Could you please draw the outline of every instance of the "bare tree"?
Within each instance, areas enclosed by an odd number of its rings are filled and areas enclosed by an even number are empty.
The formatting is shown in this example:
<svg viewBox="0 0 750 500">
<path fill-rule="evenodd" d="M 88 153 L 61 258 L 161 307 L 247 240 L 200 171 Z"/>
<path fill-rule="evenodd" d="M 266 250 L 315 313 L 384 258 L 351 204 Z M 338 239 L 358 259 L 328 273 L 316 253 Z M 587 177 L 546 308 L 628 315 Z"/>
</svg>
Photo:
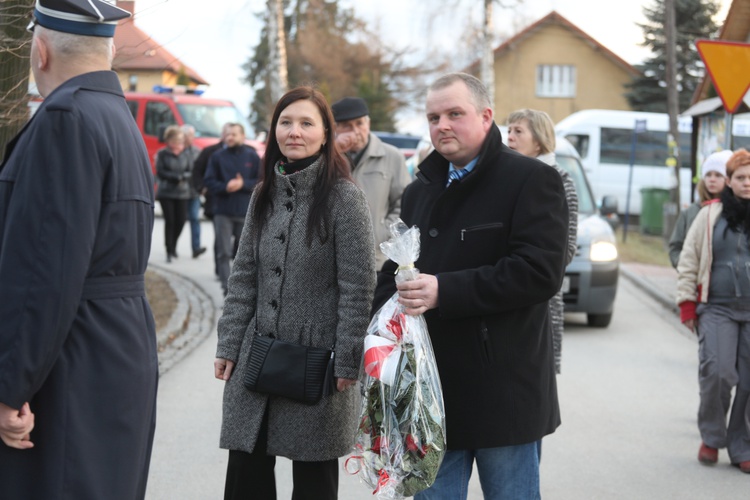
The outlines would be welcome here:
<svg viewBox="0 0 750 500">
<path fill-rule="evenodd" d="M 270 83 L 269 87 L 272 103 L 276 103 L 288 89 L 288 82 L 286 40 L 284 20 L 283 4 L 283 0 L 268 0 L 268 33 L 269 61 L 271 69 L 269 76 Z"/>
<path fill-rule="evenodd" d="M 0 161 L 4 155 L 5 146 L 16 134 L 28 119 L 29 115 L 28 106 L 28 85 L 30 69 L 29 61 L 31 42 L 31 35 L 25 29 L 30 19 L 29 15 L 34 4 L 34 0 L 0 0 Z"/>
</svg>

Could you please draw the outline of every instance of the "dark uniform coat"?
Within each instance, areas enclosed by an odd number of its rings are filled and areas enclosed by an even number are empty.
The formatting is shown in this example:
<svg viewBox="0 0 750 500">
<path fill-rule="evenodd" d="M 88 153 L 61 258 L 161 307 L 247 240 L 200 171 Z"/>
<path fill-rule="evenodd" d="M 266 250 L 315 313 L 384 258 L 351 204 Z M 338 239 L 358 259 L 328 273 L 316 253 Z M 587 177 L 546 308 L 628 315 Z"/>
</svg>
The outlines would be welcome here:
<svg viewBox="0 0 750 500">
<path fill-rule="evenodd" d="M 5 500 L 56 499 L 143 499 L 154 429 L 156 388 L 158 374 L 153 317 L 145 296 L 143 278 L 149 256 L 153 221 L 152 175 L 146 149 L 129 111 L 115 72 L 103 71 L 73 77 L 45 98 L 34 117 L 6 149 L 6 160 L 0 167 L 0 402 L 17 409 L 28 401 L 35 416 L 35 427 L 30 436 L 36 447 L 22 451 L 0 444 L 0 497 Z"/>
<path fill-rule="evenodd" d="M 553 358 L 553 349 L 547 302 L 560 288 L 564 273 L 567 244 L 568 211 L 561 177 L 555 169 L 537 160 L 520 155 L 502 144 L 499 130 L 493 125 L 484 144 L 474 170 L 461 181 L 445 188 L 450 163 L 435 151 L 420 166 L 418 177 L 403 193 L 401 217 L 408 226 L 418 225 L 421 235 L 421 252 L 415 266 L 423 273 L 438 275 L 439 306 L 425 314 L 440 374 L 446 410 L 446 434 L 449 449 L 475 449 L 517 445 L 533 442 L 554 431 L 560 422 Z M 379 276 L 374 307 L 379 308 L 395 291 L 393 276 L 396 265 L 388 260 Z"/>
</svg>

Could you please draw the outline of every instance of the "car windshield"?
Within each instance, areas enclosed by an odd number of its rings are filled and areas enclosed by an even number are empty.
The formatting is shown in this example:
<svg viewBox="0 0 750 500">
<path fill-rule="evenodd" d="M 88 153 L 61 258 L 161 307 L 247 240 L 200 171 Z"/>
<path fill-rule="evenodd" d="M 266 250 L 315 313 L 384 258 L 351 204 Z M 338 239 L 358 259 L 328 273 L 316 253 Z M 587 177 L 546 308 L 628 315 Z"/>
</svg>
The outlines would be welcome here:
<svg viewBox="0 0 750 500">
<path fill-rule="evenodd" d="M 581 214 L 594 214 L 596 211 L 596 207 L 592 193 L 583 172 L 580 162 L 575 157 L 556 154 L 556 161 L 558 166 L 568 172 L 574 182 L 578 199 L 578 212 Z"/>
<path fill-rule="evenodd" d="M 249 124 L 236 107 L 228 105 L 217 105 L 198 103 L 194 103 L 188 104 L 182 103 L 177 105 L 185 123 L 195 127 L 196 133 L 196 137 L 220 138 L 222 126 L 229 122 L 242 124 L 247 134 L 249 130 Z"/>
</svg>

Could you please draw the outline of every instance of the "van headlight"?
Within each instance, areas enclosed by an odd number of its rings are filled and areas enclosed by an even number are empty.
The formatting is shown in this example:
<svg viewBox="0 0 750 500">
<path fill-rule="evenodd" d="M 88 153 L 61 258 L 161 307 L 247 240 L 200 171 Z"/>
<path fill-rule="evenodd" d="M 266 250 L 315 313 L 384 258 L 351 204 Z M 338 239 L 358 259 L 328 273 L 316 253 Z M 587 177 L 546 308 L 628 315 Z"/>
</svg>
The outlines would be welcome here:
<svg viewBox="0 0 750 500">
<path fill-rule="evenodd" d="M 616 260 L 618 256 L 617 248 L 613 243 L 605 241 L 601 241 L 592 244 L 590 254 L 591 261 L 596 262 L 607 262 Z"/>
</svg>

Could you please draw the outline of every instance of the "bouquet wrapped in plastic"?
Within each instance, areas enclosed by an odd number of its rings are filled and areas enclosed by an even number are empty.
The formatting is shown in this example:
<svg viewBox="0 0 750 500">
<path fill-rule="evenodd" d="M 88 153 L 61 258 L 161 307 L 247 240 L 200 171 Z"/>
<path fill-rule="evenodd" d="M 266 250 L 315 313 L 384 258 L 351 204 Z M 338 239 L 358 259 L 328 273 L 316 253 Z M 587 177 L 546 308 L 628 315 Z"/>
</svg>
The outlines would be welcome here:
<svg viewBox="0 0 750 500">
<path fill-rule="evenodd" d="M 346 463 L 350 473 L 359 473 L 362 480 L 374 489 L 373 493 L 382 499 L 399 499 L 411 496 L 433 484 L 445 452 L 445 413 L 441 386 L 435 359 L 424 317 L 406 315 L 397 300 L 399 294 L 394 294 L 372 319 L 365 341 L 365 375 L 360 423 L 353 454 Z M 417 227 L 409 228 L 400 220 L 391 225 L 392 239 L 381 244 L 381 249 L 390 259 L 399 264 L 396 283 L 415 279 L 419 272 L 413 265 L 419 255 L 419 231 Z M 351 461 L 358 463 L 358 469 L 352 470 Z"/>
</svg>

